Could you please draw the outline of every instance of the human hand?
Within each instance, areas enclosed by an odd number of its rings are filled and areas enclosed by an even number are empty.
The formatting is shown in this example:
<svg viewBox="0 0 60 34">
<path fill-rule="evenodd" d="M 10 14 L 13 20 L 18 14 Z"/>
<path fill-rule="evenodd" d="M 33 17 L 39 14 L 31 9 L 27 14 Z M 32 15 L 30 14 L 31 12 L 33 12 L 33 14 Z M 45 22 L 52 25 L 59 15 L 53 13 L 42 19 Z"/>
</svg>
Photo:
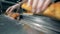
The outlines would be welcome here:
<svg viewBox="0 0 60 34">
<path fill-rule="evenodd" d="M 51 1 L 52 0 L 28 0 L 27 4 L 28 6 L 32 6 L 32 12 L 37 14 L 41 13 L 47 8 Z"/>
<path fill-rule="evenodd" d="M 9 7 L 6 11 L 6 13 L 10 13 L 15 9 L 17 9 L 20 5 L 19 4 L 15 4 L 15 5 Z"/>
</svg>

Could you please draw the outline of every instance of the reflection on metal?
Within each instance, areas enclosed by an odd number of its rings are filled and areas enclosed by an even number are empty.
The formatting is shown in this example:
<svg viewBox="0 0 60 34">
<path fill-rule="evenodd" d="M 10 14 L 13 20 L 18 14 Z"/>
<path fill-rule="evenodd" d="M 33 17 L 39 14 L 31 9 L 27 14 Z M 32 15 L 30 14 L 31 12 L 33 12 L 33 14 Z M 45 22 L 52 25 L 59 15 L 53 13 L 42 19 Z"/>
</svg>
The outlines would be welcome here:
<svg viewBox="0 0 60 34">
<path fill-rule="evenodd" d="M 49 18 L 41 16 L 28 16 L 24 15 L 26 16 L 23 15 L 23 19 L 22 19 L 19 21 L 17 21 L 21 23 L 18 23 L 16 22 L 18 25 L 21 24 L 24 26 L 24 24 L 26 24 L 32 28 L 32 29 L 43 32 L 47 34 L 60 34 L 59 31 L 60 33 L 60 22 L 58 22 L 54 21 Z"/>
<path fill-rule="evenodd" d="M 10 19 L 10 18 L 3 16 L 5 15 L 0 15 L 0 34 L 27 34 L 25 30 L 24 30 L 22 25 L 17 23 L 19 22 L 18 21 Z"/>
<path fill-rule="evenodd" d="M 36 23 L 31 23 L 38 27 L 39 25 L 39 27 L 43 27 L 43 26 Z"/>
<path fill-rule="evenodd" d="M 41 31 L 48 34 L 57 34 L 57 32 L 60 32 L 60 22 L 56 22 L 57 21 L 51 20 L 50 18 L 47 17 L 43 17 L 43 16 L 26 16 L 25 14 L 24 19 L 21 20 L 20 22 L 24 24 L 28 24 L 29 26 L 39 31 Z M 59 33 L 58 34 L 59 34 Z"/>
</svg>

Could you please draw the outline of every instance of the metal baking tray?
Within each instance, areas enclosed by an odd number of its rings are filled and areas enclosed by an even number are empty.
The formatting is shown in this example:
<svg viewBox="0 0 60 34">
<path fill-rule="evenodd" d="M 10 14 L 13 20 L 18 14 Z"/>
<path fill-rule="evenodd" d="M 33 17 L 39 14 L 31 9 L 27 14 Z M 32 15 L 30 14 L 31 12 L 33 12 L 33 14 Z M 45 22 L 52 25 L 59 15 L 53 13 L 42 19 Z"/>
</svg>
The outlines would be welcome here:
<svg viewBox="0 0 60 34">
<path fill-rule="evenodd" d="M 60 34 L 60 22 L 52 20 L 51 18 L 46 17 L 42 16 L 38 16 L 34 15 L 35 16 L 27 15 L 23 15 L 23 18 L 20 22 L 24 24 L 27 24 L 31 27 L 39 31 L 41 31 L 47 34 Z"/>
<path fill-rule="evenodd" d="M 0 15 L 0 34 L 28 34 L 26 32 L 21 24 L 20 23 L 19 25 L 17 20 L 13 20 L 9 18 L 4 15 Z"/>
<path fill-rule="evenodd" d="M 12 23 L 12 24 L 16 24 L 20 26 L 21 25 L 22 25 L 20 28 L 24 29 L 22 27 L 24 26 L 24 24 L 26 24 L 32 28 L 38 31 L 41 31 L 47 34 L 60 34 L 60 22 L 52 20 L 51 18 L 45 17 L 44 16 L 37 16 L 37 15 L 34 15 L 32 16 L 32 15 L 22 15 L 23 17 L 20 21 L 17 21 L 17 20 L 13 20 L 8 17 L 5 16 L 5 15 L 2 15 L 0 16 L 0 21 L 2 19 L 2 22 L 4 22 L 3 20 L 5 20 L 5 22 L 6 22 L 10 24 L 10 23 Z M 9 22 L 11 22 L 9 23 Z M 3 18 L 3 19 L 2 19 Z M 13 25 L 12 25 L 13 26 Z M 9 26 L 8 26 L 9 27 Z M 23 30 L 24 31 L 24 30 Z"/>
</svg>

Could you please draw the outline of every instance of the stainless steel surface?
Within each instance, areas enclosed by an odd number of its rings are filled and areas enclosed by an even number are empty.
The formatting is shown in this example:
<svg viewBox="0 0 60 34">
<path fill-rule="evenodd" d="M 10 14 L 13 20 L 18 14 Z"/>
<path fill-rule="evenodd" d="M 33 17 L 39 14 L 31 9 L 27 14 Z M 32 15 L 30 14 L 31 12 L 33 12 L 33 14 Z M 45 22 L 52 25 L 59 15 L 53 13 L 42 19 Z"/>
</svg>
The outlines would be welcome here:
<svg viewBox="0 0 60 34">
<path fill-rule="evenodd" d="M 32 32 L 36 34 L 36 33 L 39 34 L 39 32 L 44 32 L 44 34 L 60 34 L 60 22 L 57 22 L 50 19 L 50 18 L 47 17 L 43 17 L 43 16 L 29 16 L 29 15 L 23 15 L 23 19 L 21 19 L 21 21 L 16 21 L 16 20 L 10 20 L 10 18 L 6 17 L 4 15 L 0 16 L 0 20 L 2 20 L 2 21 L 0 21 L 0 23 L 3 22 L 1 25 L 4 25 L 3 27 L 1 27 L 1 34 L 4 34 L 5 33 L 6 34 L 10 33 L 10 34 L 13 33 L 13 34 L 17 34 L 17 33 L 20 34 L 21 33 L 25 34 L 26 32 L 23 30 L 23 27 L 21 25 L 23 25 L 24 26 L 24 24 L 26 24 L 32 28 L 30 30 L 32 29 Z M 5 26 L 4 24 L 6 24 Z M 5 31 L 4 29 L 6 29 Z M 28 32 L 30 32 L 29 30 Z M 18 26 L 16 27 L 16 26 Z M 4 22 L 5 22 L 5 23 Z M 20 25 L 19 24 L 20 24 Z M 7 33 L 6 32 L 7 32 Z M 23 32 L 24 32 L 24 33 Z"/>
<path fill-rule="evenodd" d="M 26 31 L 24 30 L 22 25 L 17 23 L 19 22 L 18 21 L 10 19 L 9 18 L 4 16 L 5 15 L 0 15 L 0 34 L 26 34 Z"/>
<path fill-rule="evenodd" d="M 21 21 L 20 22 L 24 24 L 28 24 L 29 26 L 39 31 L 41 31 L 47 34 L 60 34 L 60 22 L 56 22 L 56 21 L 49 19 L 51 18 L 40 16 L 33 16 L 25 15 Z"/>
</svg>

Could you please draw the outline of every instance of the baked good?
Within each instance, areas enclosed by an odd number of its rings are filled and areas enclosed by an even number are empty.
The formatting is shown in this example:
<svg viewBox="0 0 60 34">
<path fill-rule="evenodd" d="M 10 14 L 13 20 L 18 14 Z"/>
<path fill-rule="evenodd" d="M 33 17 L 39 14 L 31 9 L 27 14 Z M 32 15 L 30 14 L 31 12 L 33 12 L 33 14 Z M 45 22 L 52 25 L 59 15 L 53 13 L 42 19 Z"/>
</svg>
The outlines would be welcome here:
<svg viewBox="0 0 60 34">
<path fill-rule="evenodd" d="M 32 6 L 27 6 L 27 3 L 23 3 L 21 7 L 22 8 L 28 11 L 24 12 L 25 15 L 26 13 L 30 15 L 33 15 L 32 11 L 30 10 L 32 10 Z"/>
<path fill-rule="evenodd" d="M 32 9 L 32 6 L 28 6 L 27 3 L 23 3 L 21 7 L 26 10 L 29 11 L 33 10 Z"/>
<path fill-rule="evenodd" d="M 56 2 L 58 3 L 54 3 L 49 6 L 43 13 L 43 15 L 54 19 L 59 20 L 60 20 L 60 2 Z"/>
<path fill-rule="evenodd" d="M 13 13 L 11 16 L 12 18 L 17 19 L 17 17 L 21 16 L 18 14 L 20 13 Z"/>
<path fill-rule="evenodd" d="M 58 3 L 52 3 L 42 14 L 45 16 L 55 19 L 60 20 L 60 2 L 56 2 Z M 27 3 L 23 3 L 21 7 L 26 10 L 27 10 L 27 14 L 28 13 L 34 14 L 30 11 L 32 10 L 32 6 L 29 6 L 28 8 Z"/>
<path fill-rule="evenodd" d="M 18 16 L 19 18 L 20 14 L 18 13 L 12 13 L 14 12 L 7 14 L 7 16 L 14 18 L 12 19 L 17 19 Z"/>
</svg>

